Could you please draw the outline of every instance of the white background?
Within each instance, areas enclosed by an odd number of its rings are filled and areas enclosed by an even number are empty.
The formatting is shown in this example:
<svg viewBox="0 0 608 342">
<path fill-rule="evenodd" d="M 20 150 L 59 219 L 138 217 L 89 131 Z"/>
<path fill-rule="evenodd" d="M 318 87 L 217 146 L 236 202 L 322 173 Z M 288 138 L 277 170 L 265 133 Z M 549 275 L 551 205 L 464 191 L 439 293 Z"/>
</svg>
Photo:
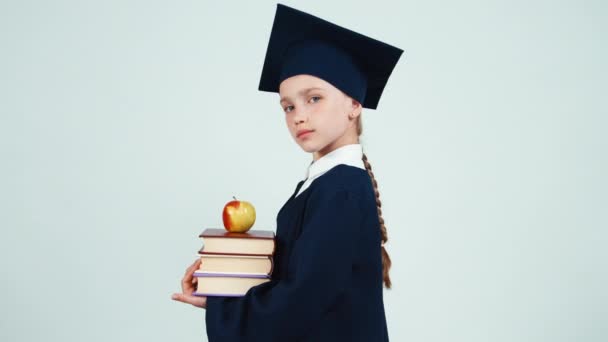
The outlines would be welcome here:
<svg viewBox="0 0 608 342">
<path fill-rule="evenodd" d="M 197 235 L 206 227 L 221 227 L 221 209 L 233 196 L 253 203 L 258 213 L 254 228 L 276 230 L 276 214 L 303 177 L 311 158 L 290 139 L 276 93 L 259 92 L 257 88 L 276 6 L 274 1 L 1 1 L 0 6 L 0 269 L 0 341 L 205 341 L 204 311 L 169 299 L 202 243 Z M 431 342 L 470 342 L 607 341 L 607 170 L 607 7 L 602 1 L 378 1 L 288 1 L 284 3 L 405 50 L 376 110 L 364 110 L 363 145 L 378 181 L 393 267 L 391 273 L 394 289 L 384 291 L 390 341 Z"/>
</svg>

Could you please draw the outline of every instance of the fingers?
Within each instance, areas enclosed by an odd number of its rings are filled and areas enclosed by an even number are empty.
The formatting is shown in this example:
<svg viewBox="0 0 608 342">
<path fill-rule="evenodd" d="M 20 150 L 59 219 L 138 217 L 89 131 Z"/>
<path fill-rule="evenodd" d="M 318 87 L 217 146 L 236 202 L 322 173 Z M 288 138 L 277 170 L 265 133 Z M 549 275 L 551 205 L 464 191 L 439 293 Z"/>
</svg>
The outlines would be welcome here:
<svg viewBox="0 0 608 342">
<path fill-rule="evenodd" d="M 197 278 L 193 277 L 193 273 L 200 267 L 201 259 L 198 257 L 192 265 L 188 267 L 181 282 L 182 292 L 188 294 L 192 294 L 196 288 L 195 285 L 197 282 Z"/>
<path fill-rule="evenodd" d="M 171 298 L 176 301 L 178 301 L 189 304 L 201 308 L 206 308 L 206 305 L 207 297 L 201 296 L 197 296 L 189 295 L 181 293 L 174 293 Z"/>
<path fill-rule="evenodd" d="M 191 276 L 193 272 L 200 267 L 201 259 L 199 258 L 197 258 L 192 265 L 187 268 L 185 274 L 184 273 L 184 278 Z"/>
</svg>

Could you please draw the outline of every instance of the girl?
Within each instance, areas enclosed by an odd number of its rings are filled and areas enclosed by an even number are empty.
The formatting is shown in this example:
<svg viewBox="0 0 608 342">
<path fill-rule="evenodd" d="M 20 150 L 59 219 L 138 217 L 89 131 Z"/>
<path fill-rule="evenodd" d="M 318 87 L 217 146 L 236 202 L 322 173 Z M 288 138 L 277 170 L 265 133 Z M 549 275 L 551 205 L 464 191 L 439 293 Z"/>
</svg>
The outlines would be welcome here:
<svg viewBox="0 0 608 342">
<path fill-rule="evenodd" d="M 182 293 L 172 295 L 174 299 L 206 309 L 206 325 L 209 341 L 316 341 L 389 341 L 383 301 L 383 286 L 391 288 L 389 273 L 391 261 L 383 245 L 387 240 L 376 181 L 359 141 L 362 130 L 361 119 L 362 108 L 376 108 L 383 89 L 403 50 L 394 47 L 281 4 L 277 4 L 277 9 L 258 90 L 278 92 L 288 129 L 296 143 L 313 157 L 304 179 L 298 183 L 293 194 L 282 207 L 277 216 L 276 248 L 274 258 L 275 265 L 271 281 L 251 288 L 243 297 L 195 297 L 196 281 L 192 274 L 200 266 L 200 258 L 187 269 L 182 282 Z"/>
</svg>

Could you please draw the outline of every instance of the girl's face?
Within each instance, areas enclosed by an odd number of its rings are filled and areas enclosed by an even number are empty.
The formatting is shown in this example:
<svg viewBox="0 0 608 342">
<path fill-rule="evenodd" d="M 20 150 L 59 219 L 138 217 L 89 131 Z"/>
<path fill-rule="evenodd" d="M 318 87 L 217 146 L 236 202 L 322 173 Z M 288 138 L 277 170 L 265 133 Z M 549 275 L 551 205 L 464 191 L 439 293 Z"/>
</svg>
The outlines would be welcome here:
<svg viewBox="0 0 608 342">
<path fill-rule="evenodd" d="M 362 109 L 361 104 L 344 93 L 336 87 L 320 78 L 305 74 L 299 74 L 286 79 L 279 85 L 280 104 L 285 114 L 286 123 L 291 135 L 299 146 L 307 152 L 313 153 L 313 161 L 317 159 L 339 147 L 348 144 L 358 143 L 358 138 L 356 130 L 356 120 Z"/>
</svg>

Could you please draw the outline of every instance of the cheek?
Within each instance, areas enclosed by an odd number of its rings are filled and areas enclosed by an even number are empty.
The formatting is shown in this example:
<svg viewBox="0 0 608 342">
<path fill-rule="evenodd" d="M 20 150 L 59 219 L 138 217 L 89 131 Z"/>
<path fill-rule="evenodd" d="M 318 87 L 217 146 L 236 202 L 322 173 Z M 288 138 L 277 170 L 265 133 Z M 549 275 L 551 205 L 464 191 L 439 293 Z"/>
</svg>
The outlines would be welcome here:
<svg viewBox="0 0 608 342">
<path fill-rule="evenodd" d="M 316 104 L 313 108 L 313 115 L 317 122 L 324 122 L 331 123 L 335 122 L 338 118 L 339 108 L 333 103 L 329 101 L 323 101 Z"/>
<path fill-rule="evenodd" d="M 327 135 L 332 137 L 336 137 L 344 133 L 344 132 L 348 126 L 348 120 L 340 115 L 340 108 L 332 107 L 334 108 L 324 108 L 322 112 L 317 113 L 315 117 L 315 125 L 318 129 L 322 131 Z"/>
</svg>

